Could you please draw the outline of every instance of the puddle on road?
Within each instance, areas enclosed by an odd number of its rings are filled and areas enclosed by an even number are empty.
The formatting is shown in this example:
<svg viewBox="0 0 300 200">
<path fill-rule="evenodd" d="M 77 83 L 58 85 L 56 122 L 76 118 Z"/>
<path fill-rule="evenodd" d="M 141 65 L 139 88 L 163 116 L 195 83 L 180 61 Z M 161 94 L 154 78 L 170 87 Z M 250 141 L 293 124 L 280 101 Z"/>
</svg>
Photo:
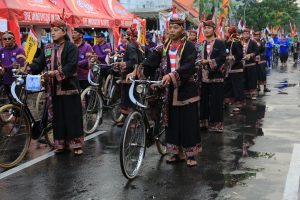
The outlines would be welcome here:
<svg viewBox="0 0 300 200">
<path fill-rule="evenodd" d="M 275 155 L 275 153 L 266 152 L 262 152 L 248 151 L 248 153 L 249 157 L 254 158 L 263 158 L 270 159 L 274 157 Z"/>
<path fill-rule="evenodd" d="M 203 179 L 208 182 L 208 184 L 215 193 L 210 197 L 214 198 L 218 197 L 218 193 L 224 188 L 231 188 L 238 185 L 247 187 L 247 182 L 252 179 L 256 178 L 258 174 L 265 170 L 264 168 L 254 168 L 247 166 L 246 162 L 248 158 L 261 159 L 270 159 L 274 158 L 275 154 L 271 152 L 258 152 L 249 150 L 250 147 L 256 144 L 257 138 L 264 136 L 263 127 L 263 120 L 265 116 L 266 108 L 265 102 L 256 101 L 258 102 L 249 102 L 245 108 L 240 113 L 230 117 L 230 111 L 225 113 L 225 131 L 223 135 L 204 134 L 202 143 L 205 144 L 203 153 L 201 157 L 204 166 Z"/>
<path fill-rule="evenodd" d="M 246 183 L 242 182 L 245 180 L 248 180 L 256 177 L 256 173 L 252 172 L 242 172 L 244 173 L 230 174 L 224 174 L 225 186 L 230 188 L 235 186 L 238 185 L 246 186 Z"/>
</svg>

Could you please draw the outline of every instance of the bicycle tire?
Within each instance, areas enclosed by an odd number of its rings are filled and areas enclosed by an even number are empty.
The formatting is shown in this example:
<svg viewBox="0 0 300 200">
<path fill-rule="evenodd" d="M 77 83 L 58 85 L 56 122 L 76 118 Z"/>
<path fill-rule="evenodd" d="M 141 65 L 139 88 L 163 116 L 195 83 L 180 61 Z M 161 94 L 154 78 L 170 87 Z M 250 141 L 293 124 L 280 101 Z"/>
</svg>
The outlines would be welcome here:
<svg viewBox="0 0 300 200">
<path fill-rule="evenodd" d="M 166 139 L 166 133 L 165 128 L 163 124 L 163 114 L 161 109 L 158 120 L 155 121 L 155 131 L 157 134 L 155 136 L 155 142 L 157 149 L 161 156 L 165 156 L 167 154 Z"/>
<path fill-rule="evenodd" d="M 109 98 L 111 101 L 112 108 L 111 110 L 111 114 L 112 120 L 115 122 L 119 122 L 120 120 L 120 116 L 123 114 L 120 111 L 121 97 L 120 92 L 121 94 L 120 87 L 120 86 L 116 84 L 114 84 L 111 89 Z"/>
<path fill-rule="evenodd" d="M 81 99 L 83 110 L 83 123 L 84 133 L 86 134 L 90 134 L 94 132 L 100 124 L 102 120 L 103 108 L 103 101 L 100 95 L 97 90 L 91 87 L 87 87 L 81 94 Z M 90 121 L 90 119 L 96 119 L 92 121 L 91 122 L 91 127 L 89 127 Z M 88 101 L 86 104 L 86 99 L 88 99 Z"/>
<path fill-rule="evenodd" d="M 8 103 L 8 98 L 5 91 L 4 85 L 0 85 L 0 106 L 2 106 Z"/>
<path fill-rule="evenodd" d="M 123 174 L 126 178 L 131 180 L 135 178 L 138 174 L 140 170 L 142 164 L 146 149 L 146 135 L 145 124 L 142 117 L 141 113 L 135 111 L 130 113 L 126 119 L 122 131 L 120 146 L 120 166 Z"/>
<path fill-rule="evenodd" d="M 39 94 L 38 92 L 37 98 L 35 104 L 35 113 L 36 119 L 41 119 L 43 114 L 43 104 L 45 103 L 46 93 L 44 92 L 40 92 Z"/>
<path fill-rule="evenodd" d="M 12 104 L 8 104 L 1 107 L 0 110 L 0 116 L 7 115 L 13 115 L 13 117 L 6 121 L 0 121 L 0 167 L 5 168 L 11 168 L 15 166 L 20 163 L 26 154 L 30 144 L 31 136 L 31 132 L 30 119 L 25 111 L 20 118 L 21 107 Z M 17 123 L 19 123 L 18 118 L 20 121 L 20 127 L 17 127 Z M 9 150 L 5 149 L 9 147 Z"/>
</svg>

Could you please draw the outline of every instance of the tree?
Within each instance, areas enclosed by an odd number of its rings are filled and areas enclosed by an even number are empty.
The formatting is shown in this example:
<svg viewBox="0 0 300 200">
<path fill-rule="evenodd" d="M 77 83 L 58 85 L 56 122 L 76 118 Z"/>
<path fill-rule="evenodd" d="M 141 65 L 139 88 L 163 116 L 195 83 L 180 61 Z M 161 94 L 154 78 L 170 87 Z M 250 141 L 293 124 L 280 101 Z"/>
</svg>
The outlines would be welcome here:
<svg viewBox="0 0 300 200">
<path fill-rule="evenodd" d="M 238 9 L 235 18 L 239 18 L 243 17 L 244 11 L 245 10 L 247 25 L 248 27 L 252 26 L 257 29 L 260 30 L 266 27 L 267 25 L 272 26 L 280 26 L 285 28 L 285 30 L 289 30 L 289 24 L 290 20 L 293 23 L 299 21 L 300 17 L 298 3 L 297 5 L 297 0 L 267 0 L 257 1 L 253 0 L 249 1 L 245 0 L 240 0 L 241 4 Z M 247 2 L 248 6 L 244 7 Z"/>
</svg>

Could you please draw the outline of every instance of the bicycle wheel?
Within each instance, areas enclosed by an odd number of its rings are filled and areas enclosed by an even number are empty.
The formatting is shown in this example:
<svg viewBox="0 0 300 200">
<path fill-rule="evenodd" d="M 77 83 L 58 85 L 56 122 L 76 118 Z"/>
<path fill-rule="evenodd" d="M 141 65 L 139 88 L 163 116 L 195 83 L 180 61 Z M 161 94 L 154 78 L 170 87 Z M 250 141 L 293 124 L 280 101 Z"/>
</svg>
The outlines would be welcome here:
<svg viewBox="0 0 300 200">
<path fill-rule="evenodd" d="M 28 150 L 31 138 L 31 132 L 30 121 L 26 113 L 22 113 L 20 107 L 12 104 L 8 104 L 0 108 L 0 163 L 0 167 L 5 168 L 9 168 L 13 167 L 22 161 Z M 2 118 L 10 120 L 4 120 L 6 121 L 1 120 Z"/>
<path fill-rule="evenodd" d="M 145 154 L 146 146 L 146 133 L 145 126 L 142 115 L 136 111 L 129 114 L 125 121 L 125 123 L 122 130 L 122 134 L 120 146 L 120 164 L 123 175 L 128 179 L 134 179 L 137 175 L 141 167 L 143 159 Z"/>
<path fill-rule="evenodd" d="M 103 109 L 103 102 L 97 90 L 91 87 L 88 87 L 82 92 L 81 97 L 82 104 L 83 110 L 83 123 L 84 133 L 86 134 L 90 134 L 94 132 L 97 128 L 100 122 L 101 122 Z"/>
<path fill-rule="evenodd" d="M 38 94 L 35 104 L 35 115 L 36 119 L 41 119 L 43 114 L 44 102 L 45 104 L 46 98 L 46 94 L 45 92 L 42 92 L 38 93 Z"/>
<path fill-rule="evenodd" d="M 52 124 L 48 124 L 48 126 L 44 129 L 43 134 L 45 138 L 48 145 L 52 148 L 54 148 L 54 140 L 53 129 Z"/>
<path fill-rule="evenodd" d="M 7 104 L 9 102 L 8 99 L 8 98 L 5 91 L 4 86 L 5 85 L 1 85 L 0 88 L 0 106 Z"/>
<path fill-rule="evenodd" d="M 163 156 L 167 154 L 166 137 L 165 126 L 163 124 L 163 114 L 161 110 L 158 120 L 155 121 L 155 138 L 154 136 L 156 146 L 159 153 Z"/>
<path fill-rule="evenodd" d="M 112 109 L 111 110 L 111 116 L 114 122 L 118 122 L 120 121 L 120 117 L 122 113 L 120 112 L 121 96 L 120 86 L 116 84 L 115 83 L 112 87 L 109 98 L 111 102 Z"/>
</svg>

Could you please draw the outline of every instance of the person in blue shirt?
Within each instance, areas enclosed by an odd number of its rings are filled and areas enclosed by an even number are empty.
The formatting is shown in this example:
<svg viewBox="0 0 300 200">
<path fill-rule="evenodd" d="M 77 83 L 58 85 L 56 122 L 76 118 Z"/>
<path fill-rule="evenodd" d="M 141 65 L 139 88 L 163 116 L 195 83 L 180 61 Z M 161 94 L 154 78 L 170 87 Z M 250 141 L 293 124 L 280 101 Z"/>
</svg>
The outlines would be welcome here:
<svg viewBox="0 0 300 200">
<path fill-rule="evenodd" d="M 270 69 L 271 68 L 272 52 L 273 45 L 271 39 L 272 38 L 266 37 L 266 47 L 265 45 L 266 49 L 266 55 L 267 67 Z"/>
<path fill-rule="evenodd" d="M 280 47 L 280 58 L 282 65 L 283 66 L 287 66 L 287 62 L 289 49 L 289 43 L 286 39 L 286 36 L 284 35 L 283 34 L 279 43 Z"/>
<path fill-rule="evenodd" d="M 279 39 L 277 35 L 278 34 L 273 34 L 272 36 L 274 44 L 278 44 L 279 43 Z"/>
</svg>

